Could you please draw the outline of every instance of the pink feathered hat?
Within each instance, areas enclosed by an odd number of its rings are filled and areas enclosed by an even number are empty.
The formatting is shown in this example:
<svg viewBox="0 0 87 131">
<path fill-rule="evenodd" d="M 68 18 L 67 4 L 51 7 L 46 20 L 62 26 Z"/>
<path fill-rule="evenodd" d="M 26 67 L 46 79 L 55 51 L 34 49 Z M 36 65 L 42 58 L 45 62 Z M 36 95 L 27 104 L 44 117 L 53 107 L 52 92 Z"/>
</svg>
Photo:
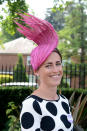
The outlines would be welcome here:
<svg viewBox="0 0 87 131">
<path fill-rule="evenodd" d="M 17 30 L 29 39 L 34 41 L 38 46 L 32 50 L 31 55 L 31 64 L 33 68 L 34 71 L 36 71 L 47 58 L 56 47 L 57 47 L 58 43 L 58 36 L 53 27 L 50 23 L 45 20 L 43 20 L 39 19 L 34 16 L 31 15 L 27 13 L 25 14 L 18 14 L 23 18 L 19 20 L 23 21 L 24 25 L 19 23 L 15 21 L 15 23 L 20 27 L 18 28 L 17 29 Z"/>
</svg>

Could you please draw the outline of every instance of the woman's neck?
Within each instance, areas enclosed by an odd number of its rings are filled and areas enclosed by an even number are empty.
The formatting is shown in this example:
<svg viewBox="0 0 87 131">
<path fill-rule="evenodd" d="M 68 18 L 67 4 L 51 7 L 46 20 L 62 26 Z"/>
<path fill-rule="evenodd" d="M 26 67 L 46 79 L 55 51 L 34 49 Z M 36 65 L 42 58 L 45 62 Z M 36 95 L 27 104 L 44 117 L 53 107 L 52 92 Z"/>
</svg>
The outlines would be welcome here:
<svg viewBox="0 0 87 131">
<path fill-rule="evenodd" d="M 57 100 L 58 98 L 57 91 L 57 87 L 48 87 L 44 85 L 45 86 L 41 85 L 40 85 L 38 89 L 32 94 L 34 94 L 42 98 L 50 100 Z"/>
</svg>

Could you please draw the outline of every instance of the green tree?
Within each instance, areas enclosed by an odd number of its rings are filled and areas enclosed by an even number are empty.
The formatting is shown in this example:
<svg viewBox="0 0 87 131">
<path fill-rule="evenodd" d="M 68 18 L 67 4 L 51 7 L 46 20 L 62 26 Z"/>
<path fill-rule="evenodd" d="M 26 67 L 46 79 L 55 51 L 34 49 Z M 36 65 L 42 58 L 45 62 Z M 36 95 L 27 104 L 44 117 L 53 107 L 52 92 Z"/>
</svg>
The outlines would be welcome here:
<svg viewBox="0 0 87 131">
<path fill-rule="evenodd" d="M 0 3 L 2 4 L 2 3 L 7 1 L 7 5 L 5 6 L 7 6 L 5 10 L 5 8 L 2 8 L 3 12 L 6 14 L 6 18 L 4 20 L 4 18 L 0 13 L 0 16 L 1 22 L 0 22 L 2 30 L 2 35 L 1 34 L 0 38 L 3 36 L 6 36 L 3 38 L 6 38 L 2 41 L 7 42 L 11 40 L 15 39 L 21 36 L 22 36 L 16 29 L 17 26 L 16 25 L 14 22 L 14 19 L 18 17 L 21 17 L 16 13 L 19 13 L 23 11 L 28 12 L 28 7 L 25 2 L 25 0 L 16 0 L 18 1 L 12 0 L 7 0 L 9 1 L 6 0 L 2 0 L 4 1 Z"/>
<path fill-rule="evenodd" d="M 18 54 L 18 62 L 16 66 L 14 67 L 13 76 L 13 80 L 17 82 L 25 82 L 29 79 L 27 79 L 26 70 L 23 64 L 23 58 L 22 54 Z"/>
<path fill-rule="evenodd" d="M 80 0 L 76 1 L 72 1 L 69 5 L 68 3 L 67 9 L 66 7 L 64 11 L 68 12 L 67 13 L 67 15 L 65 15 L 65 26 L 62 30 L 58 32 L 60 39 L 60 44 L 59 46 L 62 51 L 64 56 L 69 57 L 75 55 L 79 55 L 80 57 L 80 62 L 83 63 L 85 62 L 85 58 L 87 54 L 86 51 L 87 53 L 87 16 L 86 11 L 85 11 L 87 6 L 87 2 L 84 0 Z M 62 48 L 65 47 L 64 49 Z"/>
<path fill-rule="evenodd" d="M 64 12 L 62 12 L 58 10 L 56 12 L 51 9 L 47 9 L 46 18 L 45 19 L 52 24 L 56 31 L 58 31 L 64 28 L 65 22 L 64 16 Z"/>
<path fill-rule="evenodd" d="M 2 32 L 0 32 L 0 38 L 1 36 L 0 41 L 0 48 L 3 48 L 2 39 L 1 35 L 2 37 Z"/>
</svg>

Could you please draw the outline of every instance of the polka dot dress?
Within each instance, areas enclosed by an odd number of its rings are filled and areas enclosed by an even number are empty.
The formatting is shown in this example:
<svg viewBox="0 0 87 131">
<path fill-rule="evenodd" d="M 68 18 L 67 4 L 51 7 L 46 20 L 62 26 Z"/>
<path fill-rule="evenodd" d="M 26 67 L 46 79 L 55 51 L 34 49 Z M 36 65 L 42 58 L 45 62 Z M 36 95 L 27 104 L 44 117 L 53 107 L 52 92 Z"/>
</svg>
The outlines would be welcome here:
<svg viewBox="0 0 87 131">
<path fill-rule="evenodd" d="M 32 95 L 28 97 L 23 101 L 22 106 L 22 108 L 20 116 L 21 130 L 22 131 L 73 131 L 73 120 L 71 114 L 69 105 L 68 101 L 64 96 L 60 95 L 59 94 L 59 99 L 57 100 L 46 100 L 34 95 Z"/>
</svg>

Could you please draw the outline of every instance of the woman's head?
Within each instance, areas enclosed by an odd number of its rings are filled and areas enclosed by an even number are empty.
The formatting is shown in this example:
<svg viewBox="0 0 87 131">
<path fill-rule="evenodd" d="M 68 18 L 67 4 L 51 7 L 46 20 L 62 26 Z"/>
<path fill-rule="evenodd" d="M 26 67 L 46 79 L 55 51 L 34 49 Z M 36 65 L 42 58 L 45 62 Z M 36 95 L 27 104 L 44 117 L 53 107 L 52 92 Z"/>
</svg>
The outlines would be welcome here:
<svg viewBox="0 0 87 131">
<path fill-rule="evenodd" d="M 60 57 L 61 62 L 62 64 L 62 56 L 60 52 L 56 47 L 51 53 L 53 52 L 57 53 Z M 36 71 L 40 68 L 42 64 L 45 64 L 43 63 L 47 60 L 48 56 L 41 65 L 39 65 Z M 49 57 L 51 55 L 50 53 Z M 43 53 L 44 53 L 44 52 L 43 51 Z"/>
<path fill-rule="evenodd" d="M 60 84 L 63 73 L 62 66 L 62 59 L 61 55 L 57 49 L 53 50 L 53 51 L 43 63 L 38 69 L 39 70 L 35 71 L 35 73 L 38 77 L 39 75 L 40 84 L 52 87 L 57 86 Z"/>
<path fill-rule="evenodd" d="M 34 41 L 37 45 L 37 46 L 33 51 L 32 49 L 31 56 L 31 64 L 35 73 L 35 74 L 40 76 L 40 80 L 41 84 L 45 83 L 47 85 L 51 86 L 55 86 L 59 85 L 60 82 L 62 77 L 62 67 L 61 62 L 62 64 L 62 58 L 60 53 L 58 49 L 56 48 L 58 44 L 58 36 L 53 27 L 50 23 L 44 20 L 39 19 L 34 16 L 31 15 L 27 13 L 25 14 L 18 14 L 24 19 L 20 19 L 24 25 L 22 25 L 17 22 L 14 22 L 19 26 L 18 31 L 20 32 L 29 39 Z"/>
</svg>

